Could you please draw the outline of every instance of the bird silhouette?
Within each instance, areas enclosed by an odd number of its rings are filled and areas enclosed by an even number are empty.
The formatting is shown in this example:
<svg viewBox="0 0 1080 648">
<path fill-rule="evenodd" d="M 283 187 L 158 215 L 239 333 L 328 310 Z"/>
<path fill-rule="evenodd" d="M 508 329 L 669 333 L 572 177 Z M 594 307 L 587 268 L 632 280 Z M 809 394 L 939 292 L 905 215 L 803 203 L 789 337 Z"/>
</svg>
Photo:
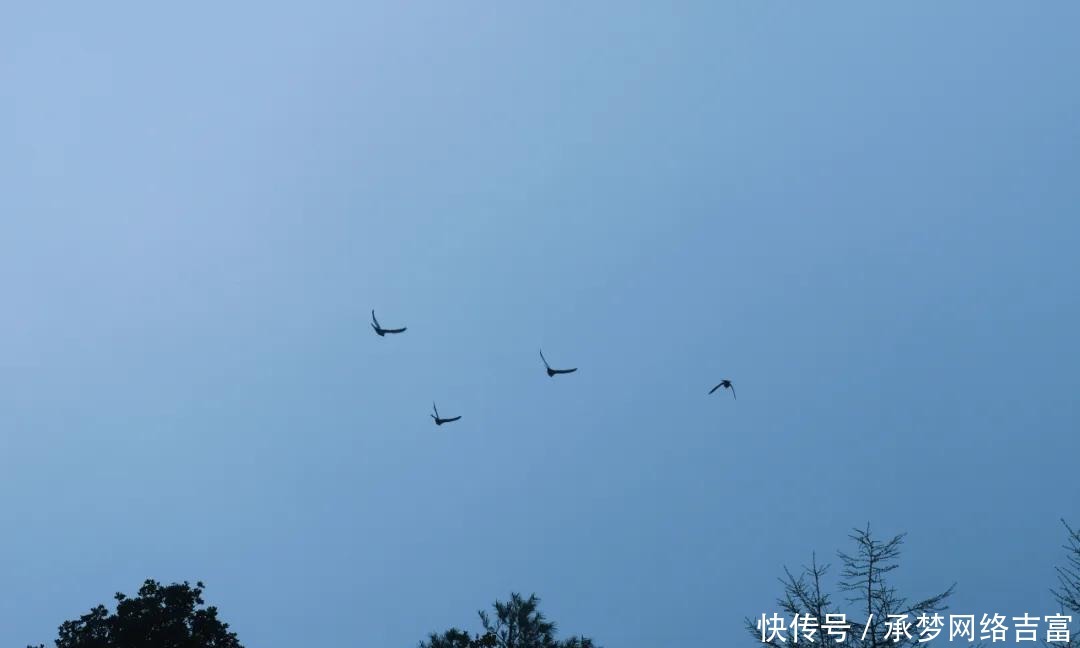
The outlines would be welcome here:
<svg viewBox="0 0 1080 648">
<path fill-rule="evenodd" d="M 455 417 L 449 418 L 440 418 L 437 407 L 433 401 L 433 406 L 434 414 L 430 415 L 434 420 L 436 425 L 442 426 L 441 425 L 459 420 L 461 417 L 460 415 Z"/>
<path fill-rule="evenodd" d="M 407 330 L 407 327 L 404 327 L 396 329 L 385 329 L 381 327 L 375 315 L 375 311 L 372 309 L 372 321 L 371 325 L 377 335 L 381 337 L 387 334 L 398 334 Z"/>
<path fill-rule="evenodd" d="M 709 391 L 708 394 L 712 394 L 722 387 L 731 390 L 734 399 L 738 399 L 735 396 L 735 391 L 732 384 L 731 380 L 727 379 L 723 380 Z"/>
<path fill-rule="evenodd" d="M 540 355 L 545 365 L 546 370 L 548 377 L 553 377 L 559 374 L 567 374 L 572 373 L 577 371 L 577 368 L 563 369 L 555 369 L 551 368 L 543 354 L 541 348 Z"/>
</svg>

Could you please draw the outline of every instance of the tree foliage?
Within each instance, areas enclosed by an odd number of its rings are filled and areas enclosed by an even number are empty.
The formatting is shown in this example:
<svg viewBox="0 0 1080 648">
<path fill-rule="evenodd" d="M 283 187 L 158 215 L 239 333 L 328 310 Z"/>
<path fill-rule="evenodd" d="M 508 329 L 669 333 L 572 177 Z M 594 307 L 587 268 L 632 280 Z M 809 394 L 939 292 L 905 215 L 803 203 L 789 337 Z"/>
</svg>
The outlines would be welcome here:
<svg viewBox="0 0 1080 648">
<path fill-rule="evenodd" d="M 111 615 L 105 605 L 98 605 L 78 619 L 64 622 L 59 628 L 59 635 L 55 642 L 56 648 L 243 648 L 227 624 L 218 619 L 216 607 L 206 606 L 202 597 L 204 586 L 200 581 L 193 587 L 187 582 L 163 586 L 152 580 L 146 580 L 135 598 L 129 598 L 120 592 L 116 594 L 116 612 Z"/>
<path fill-rule="evenodd" d="M 1066 544 L 1062 547 L 1066 550 L 1066 563 L 1056 567 L 1058 578 L 1058 587 L 1051 590 L 1062 611 L 1071 611 L 1073 618 L 1080 618 L 1080 529 L 1074 529 L 1062 518 L 1067 534 Z M 1080 648 L 1080 636 L 1071 637 L 1071 642 L 1064 645 Z"/>
<path fill-rule="evenodd" d="M 865 530 L 857 529 L 849 536 L 855 543 L 854 553 L 837 552 L 842 566 L 837 590 L 851 610 L 844 610 L 835 602 L 825 583 L 831 565 L 818 563 L 816 556 L 796 575 L 785 567 L 784 576 L 780 578 L 784 592 L 777 602 L 780 614 L 789 620 L 796 615 L 813 617 L 823 624 L 829 614 L 846 614 L 846 622 L 850 624 L 845 643 L 837 643 L 834 637 L 823 637 L 820 631 L 810 641 L 804 636 L 799 637 L 799 645 L 833 645 L 845 648 L 897 648 L 927 645 L 918 643 L 919 635 L 912 622 L 911 639 L 902 638 L 897 642 L 885 639 L 889 615 L 906 614 L 911 621 L 923 614 L 932 615 L 947 609 L 946 601 L 953 592 L 955 584 L 936 595 L 912 601 L 899 593 L 890 583 L 889 574 L 899 567 L 898 559 L 905 534 L 900 534 L 884 541 L 875 539 L 868 524 Z M 762 636 L 757 620 L 746 619 L 747 628 L 760 644 Z M 774 639 L 765 643 L 776 648 L 791 646 L 793 636 L 789 629 L 784 643 Z"/>
<path fill-rule="evenodd" d="M 526 599 L 517 593 L 512 593 L 509 602 L 494 602 L 494 618 L 484 610 L 478 611 L 483 632 L 473 635 L 454 627 L 441 634 L 432 633 L 427 640 L 420 643 L 420 648 L 598 648 L 591 639 L 576 636 L 561 640 L 556 639 L 556 624 L 548 620 L 539 609 L 539 598 L 534 594 Z"/>
</svg>

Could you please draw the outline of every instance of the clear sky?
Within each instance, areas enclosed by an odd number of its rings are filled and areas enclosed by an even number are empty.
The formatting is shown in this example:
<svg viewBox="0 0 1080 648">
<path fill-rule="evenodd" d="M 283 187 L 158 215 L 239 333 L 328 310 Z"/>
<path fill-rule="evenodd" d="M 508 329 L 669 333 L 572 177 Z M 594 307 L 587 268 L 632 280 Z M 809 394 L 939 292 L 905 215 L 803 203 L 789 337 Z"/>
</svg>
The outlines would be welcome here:
<svg viewBox="0 0 1080 648">
<path fill-rule="evenodd" d="M 511 591 L 536 592 L 565 633 L 587 633 L 609 648 L 753 645 L 740 620 L 774 609 L 781 569 L 846 547 L 848 529 L 870 523 L 883 534 L 910 532 L 898 584 L 915 597 L 958 583 L 954 612 L 1052 613 L 1053 567 L 1063 558 L 1061 516 L 1078 523 L 1080 271 L 1080 3 L 1063 1 L 721 2 L 259 2 L 10 3 L 0 14 L 0 504 L 2 519 L 0 645 L 51 642 L 58 624 L 148 579 L 206 581 L 208 597 L 249 647 L 412 646 L 430 631 L 475 624 L 475 611 Z M 579 373 L 549 381 L 536 354 L 540 344 L 553 365 L 580 366 Z M 368 328 L 369 309 L 407 334 L 379 339 Z M 428 417 L 432 400 L 462 421 L 437 429 Z M 734 379 L 738 396 L 705 394 L 721 377 Z"/>
</svg>

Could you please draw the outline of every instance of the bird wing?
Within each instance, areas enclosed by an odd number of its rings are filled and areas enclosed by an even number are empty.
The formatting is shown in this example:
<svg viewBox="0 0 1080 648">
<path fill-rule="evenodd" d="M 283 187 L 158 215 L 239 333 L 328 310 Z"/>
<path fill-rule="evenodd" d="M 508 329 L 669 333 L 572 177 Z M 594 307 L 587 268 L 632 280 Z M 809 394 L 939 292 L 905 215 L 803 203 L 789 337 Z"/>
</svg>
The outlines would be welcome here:
<svg viewBox="0 0 1080 648">
<path fill-rule="evenodd" d="M 540 355 L 545 365 L 545 367 L 550 368 L 550 366 L 547 362 L 542 352 L 542 347 L 540 350 Z"/>
<path fill-rule="evenodd" d="M 393 329 L 384 329 L 385 334 L 386 333 L 390 333 L 392 334 L 401 333 L 407 330 L 407 327 L 401 327 L 403 328 Z"/>
<path fill-rule="evenodd" d="M 722 385 L 723 384 L 717 384 L 716 386 L 711 389 L 708 393 L 710 395 L 712 394 L 719 389 Z"/>
<path fill-rule="evenodd" d="M 373 309 L 371 312 L 372 316 L 372 320 L 376 328 L 380 328 L 381 330 L 381 326 L 378 321 L 375 315 L 375 311 Z"/>
<path fill-rule="evenodd" d="M 733 385 L 730 387 L 733 395 L 733 399 L 737 400 L 737 399 Z"/>
<path fill-rule="evenodd" d="M 577 371 L 577 368 L 572 368 L 570 369 L 565 369 L 553 370 L 555 373 L 560 374 L 567 374 L 572 373 Z"/>
<path fill-rule="evenodd" d="M 436 404 L 433 401 L 433 409 L 435 413 L 435 417 L 438 418 L 438 413 Z"/>
<path fill-rule="evenodd" d="M 446 419 L 442 419 L 444 423 L 453 422 L 458 420 L 461 419 L 461 415 L 454 417 Z"/>
</svg>

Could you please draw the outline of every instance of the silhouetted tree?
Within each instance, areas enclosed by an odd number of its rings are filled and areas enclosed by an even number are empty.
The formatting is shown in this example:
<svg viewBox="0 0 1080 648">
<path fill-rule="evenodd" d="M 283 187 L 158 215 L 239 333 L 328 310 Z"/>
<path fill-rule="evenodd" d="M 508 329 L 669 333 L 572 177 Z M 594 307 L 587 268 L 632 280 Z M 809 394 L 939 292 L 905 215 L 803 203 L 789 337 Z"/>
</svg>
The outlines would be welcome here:
<svg viewBox="0 0 1080 648">
<path fill-rule="evenodd" d="M 243 648 L 233 632 L 228 632 L 228 625 L 218 620 L 216 607 L 204 607 L 202 596 L 204 586 L 200 581 L 192 588 L 187 582 L 163 586 L 152 580 L 146 580 L 135 598 L 129 598 L 120 592 L 116 594 L 116 612 L 112 615 L 104 605 L 98 605 L 77 620 L 64 622 L 59 628 L 59 635 L 55 642 L 56 648 Z"/>
<path fill-rule="evenodd" d="M 800 632 L 799 645 L 827 645 L 845 648 L 897 648 L 928 644 L 918 643 L 919 635 L 915 621 L 921 614 L 932 615 L 948 608 L 945 602 L 954 591 L 955 583 L 939 594 L 913 602 L 902 596 L 889 584 L 887 575 L 897 568 L 901 545 L 906 534 L 897 535 L 886 541 L 874 539 L 869 526 L 864 530 L 855 529 L 850 537 L 856 544 L 854 553 L 837 552 L 843 568 L 836 588 L 853 608 L 849 614 L 835 604 L 824 583 L 830 565 L 818 563 L 815 555 L 797 576 L 786 568 L 780 580 L 784 588 L 784 595 L 777 600 L 778 612 L 789 623 L 796 614 L 801 618 L 812 617 L 820 624 L 825 624 L 828 614 L 846 614 L 845 622 L 850 624 L 845 642 L 838 643 L 822 629 L 810 639 Z M 902 632 L 898 641 L 885 638 L 890 615 L 908 615 L 907 619 L 911 624 L 909 639 Z M 793 634 L 789 628 L 783 633 L 786 643 L 773 638 L 765 643 L 776 648 L 792 646 Z M 759 620 L 746 619 L 747 629 L 760 644 L 762 636 Z M 941 634 L 948 639 L 947 622 Z"/>
<path fill-rule="evenodd" d="M 1062 518 L 1067 534 L 1067 541 L 1063 548 L 1066 550 L 1066 563 L 1056 568 L 1058 574 L 1059 588 L 1051 590 L 1056 600 L 1064 611 L 1070 611 L 1075 621 L 1080 615 L 1080 530 L 1073 528 Z M 1070 643 L 1056 643 L 1055 646 L 1066 646 L 1080 648 L 1080 637 L 1072 636 Z"/>
<path fill-rule="evenodd" d="M 484 633 L 470 636 L 467 632 L 453 628 L 441 634 L 431 634 L 427 640 L 420 643 L 420 648 L 598 648 L 591 639 L 576 636 L 561 640 L 555 639 L 556 627 L 555 623 L 547 620 L 538 608 L 539 599 L 535 594 L 526 599 L 517 593 L 512 593 L 508 602 L 495 601 L 494 606 L 495 615 L 493 619 L 485 610 L 478 611 Z"/>
</svg>

